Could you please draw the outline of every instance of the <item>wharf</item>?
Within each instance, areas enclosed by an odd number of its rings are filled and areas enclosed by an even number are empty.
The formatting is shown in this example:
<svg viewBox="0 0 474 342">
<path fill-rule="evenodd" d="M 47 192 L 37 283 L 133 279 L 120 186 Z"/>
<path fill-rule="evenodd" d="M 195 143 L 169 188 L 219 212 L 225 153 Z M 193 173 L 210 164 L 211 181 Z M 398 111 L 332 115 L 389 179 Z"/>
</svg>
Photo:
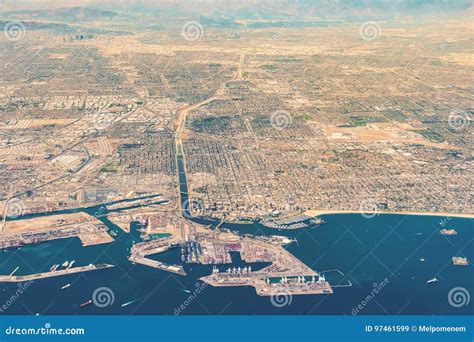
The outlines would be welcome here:
<svg viewBox="0 0 474 342">
<path fill-rule="evenodd" d="M 144 256 L 136 254 L 132 254 L 129 258 L 130 261 L 147 266 L 159 269 L 165 271 L 185 276 L 186 274 L 182 266 L 176 265 L 171 265 L 147 258 Z"/>
<path fill-rule="evenodd" d="M 108 264 L 98 264 L 96 265 L 90 265 L 59 270 L 39 273 L 29 275 L 17 276 L 4 275 L 0 275 L 0 282 L 17 282 L 32 281 L 47 278 L 66 275 L 77 273 L 97 270 L 109 268 L 114 267 L 114 265 Z"/>
</svg>

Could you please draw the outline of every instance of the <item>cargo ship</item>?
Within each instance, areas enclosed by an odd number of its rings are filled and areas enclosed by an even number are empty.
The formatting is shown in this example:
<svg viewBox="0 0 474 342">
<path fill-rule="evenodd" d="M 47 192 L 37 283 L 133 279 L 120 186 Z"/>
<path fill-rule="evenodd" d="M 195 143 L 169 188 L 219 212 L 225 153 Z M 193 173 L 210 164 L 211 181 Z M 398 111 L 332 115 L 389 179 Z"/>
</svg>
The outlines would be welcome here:
<svg viewBox="0 0 474 342">
<path fill-rule="evenodd" d="M 469 264 L 469 262 L 467 258 L 463 257 L 459 257 L 453 256 L 455 257 L 452 257 L 453 264 L 459 266 L 468 266 Z"/>
<path fill-rule="evenodd" d="M 439 234 L 444 235 L 449 235 L 447 236 L 453 235 L 457 235 L 457 231 L 453 229 L 442 229 L 439 233 Z"/>
</svg>

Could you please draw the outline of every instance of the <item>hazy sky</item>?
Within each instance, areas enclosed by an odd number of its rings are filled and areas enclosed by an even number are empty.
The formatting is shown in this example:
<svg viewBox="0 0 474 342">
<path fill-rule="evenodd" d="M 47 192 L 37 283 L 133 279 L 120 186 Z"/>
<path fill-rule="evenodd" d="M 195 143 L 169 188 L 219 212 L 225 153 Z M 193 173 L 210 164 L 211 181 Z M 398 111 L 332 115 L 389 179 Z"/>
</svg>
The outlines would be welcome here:
<svg viewBox="0 0 474 342">
<path fill-rule="evenodd" d="M 375 8 L 381 10 L 396 10 L 417 9 L 430 7 L 433 8 L 452 8 L 465 9 L 473 6 L 474 0 L 115 0 L 111 1 L 101 0 L 0 0 L 0 10 L 30 9 L 68 7 L 81 6 L 93 6 L 100 7 L 104 5 L 109 8 L 113 7 L 122 8 L 125 6 L 141 4 L 146 7 L 156 7 L 167 6 L 175 4 L 182 6 L 187 6 L 195 8 L 213 8 L 214 6 L 222 8 L 251 7 L 257 4 L 265 4 L 269 7 L 278 7 L 281 11 L 286 7 L 330 7 L 335 8 L 342 6 L 356 9 L 365 8 Z"/>
</svg>

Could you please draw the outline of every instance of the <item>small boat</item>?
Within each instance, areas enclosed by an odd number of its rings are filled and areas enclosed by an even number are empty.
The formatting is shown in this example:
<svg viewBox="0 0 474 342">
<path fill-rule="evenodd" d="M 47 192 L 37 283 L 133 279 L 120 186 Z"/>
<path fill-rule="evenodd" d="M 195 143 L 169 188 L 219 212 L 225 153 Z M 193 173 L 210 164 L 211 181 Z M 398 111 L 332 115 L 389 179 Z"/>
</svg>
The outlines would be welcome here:
<svg viewBox="0 0 474 342">
<path fill-rule="evenodd" d="M 65 268 L 67 268 L 69 264 L 69 261 L 66 260 L 61 266 Z"/>
<path fill-rule="evenodd" d="M 135 299 L 137 300 L 133 300 L 122 304 L 121 307 L 125 307 L 136 302 L 140 300 L 141 299 Z"/>
<path fill-rule="evenodd" d="M 424 262 L 426 260 L 423 258 L 418 259 L 422 262 Z"/>
<path fill-rule="evenodd" d="M 435 278 L 433 278 L 429 280 L 426 282 L 427 284 L 439 282 L 439 278 L 438 280 L 435 276 Z"/>
<path fill-rule="evenodd" d="M 59 267 L 61 265 L 58 264 L 54 264 L 56 265 L 53 265 L 50 269 L 51 272 L 56 271 Z"/>
<path fill-rule="evenodd" d="M 72 260 L 67 267 L 67 269 L 68 269 L 72 268 L 75 263 L 75 260 Z"/>
<path fill-rule="evenodd" d="M 62 289 L 60 290 L 63 290 L 71 286 L 71 284 L 69 283 L 67 284 L 66 284 L 60 288 Z"/>
<path fill-rule="evenodd" d="M 84 307 L 89 305 L 92 304 L 92 300 L 89 300 L 79 305 L 79 307 Z"/>
<path fill-rule="evenodd" d="M 179 289 L 182 291 L 188 293 L 192 292 L 186 289 Z"/>
</svg>

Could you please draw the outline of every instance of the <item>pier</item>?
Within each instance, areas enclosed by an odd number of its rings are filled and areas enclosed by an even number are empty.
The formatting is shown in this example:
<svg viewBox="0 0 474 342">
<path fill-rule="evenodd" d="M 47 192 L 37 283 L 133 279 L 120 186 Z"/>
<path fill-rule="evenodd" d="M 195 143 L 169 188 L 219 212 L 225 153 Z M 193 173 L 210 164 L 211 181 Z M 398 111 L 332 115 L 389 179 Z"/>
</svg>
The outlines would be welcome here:
<svg viewBox="0 0 474 342">
<path fill-rule="evenodd" d="M 94 265 L 90 265 L 66 269 L 57 270 L 39 273 L 29 275 L 19 276 L 7 275 L 0 276 L 0 282 L 17 282 L 32 281 L 47 278 L 66 275 L 78 273 L 103 269 L 114 267 L 114 265 L 108 264 L 100 264 Z"/>
<path fill-rule="evenodd" d="M 176 265 L 171 265 L 167 264 L 147 258 L 144 256 L 136 254 L 132 254 L 129 258 L 130 261 L 147 266 L 159 269 L 165 271 L 185 276 L 186 274 L 182 266 Z"/>
<path fill-rule="evenodd" d="M 166 238 L 161 238 L 147 242 L 144 242 L 136 244 L 132 247 L 131 255 L 129 256 L 129 260 L 136 263 L 166 271 L 181 275 L 187 275 L 182 266 L 176 265 L 171 265 L 161 262 L 150 259 L 146 257 L 146 256 L 165 252 L 177 244 L 177 241 L 171 237 L 164 237 Z"/>
</svg>

